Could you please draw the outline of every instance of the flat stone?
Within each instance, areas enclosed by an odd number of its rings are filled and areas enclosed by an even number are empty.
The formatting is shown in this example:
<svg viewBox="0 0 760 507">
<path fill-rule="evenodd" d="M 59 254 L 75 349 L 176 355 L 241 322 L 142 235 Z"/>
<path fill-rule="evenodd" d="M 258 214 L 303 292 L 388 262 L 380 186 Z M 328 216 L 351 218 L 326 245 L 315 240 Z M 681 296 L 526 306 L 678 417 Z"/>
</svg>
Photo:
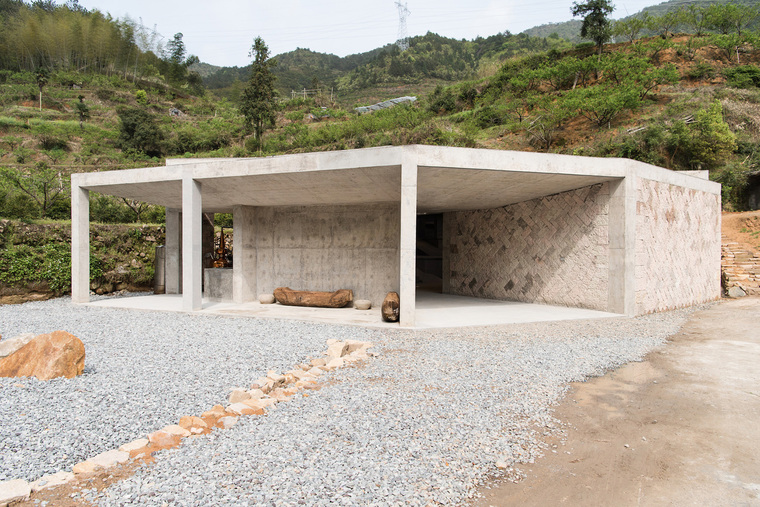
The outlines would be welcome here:
<svg viewBox="0 0 760 507">
<path fill-rule="evenodd" d="M 341 357 L 348 353 L 348 344 L 344 342 L 336 342 L 330 345 L 329 345 L 325 355 L 332 357 Z"/>
<path fill-rule="evenodd" d="M 366 350 L 372 347 L 374 345 L 370 342 L 367 342 L 355 340 L 345 340 L 348 347 L 347 354 L 351 354 L 359 350 Z"/>
<path fill-rule="evenodd" d="M 234 426 L 237 422 L 237 418 L 233 416 L 226 416 L 219 419 L 218 424 L 220 424 L 224 429 L 228 429 Z"/>
<path fill-rule="evenodd" d="M 249 399 L 259 399 L 264 397 L 265 395 L 263 391 L 259 389 L 252 389 L 248 391 L 249 396 L 250 395 Z"/>
<path fill-rule="evenodd" d="M 310 369 L 308 373 L 315 376 L 315 377 L 318 376 L 322 375 L 324 372 L 320 367 L 312 367 L 314 368 Z"/>
<path fill-rule="evenodd" d="M 86 460 L 103 468 L 110 468 L 118 464 L 124 463 L 129 460 L 129 452 L 117 450 L 111 450 L 99 454 Z"/>
<path fill-rule="evenodd" d="M 342 358 L 332 358 L 325 366 L 328 368 L 332 370 L 344 366 L 344 359 Z"/>
<path fill-rule="evenodd" d="M 202 412 L 202 417 L 220 417 L 224 415 L 225 414 L 225 410 L 223 406 L 221 405 L 215 405 L 210 410 L 203 413 Z"/>
<path fill-rule="evenodd" d="M 161 429 L 170 434 L 178 435 L 182 437 L 187 437 L 190 433 L 188 430 L 178 425 L 169 425 Z"/>
<path fill-rule="evenodd" d="M 737 298 L 747 296 L 746 292 L 740 287 L 738 286 L 734 286 L 729 288 L 727 293 L 729 297 L 733 298 Z"/>
<path fill-rule="evenodd" d="M 270 397 L 278 402 L 282 402 L 287 401 L 290 399 L 290 395 L 286 394 L 284 390 L 282 389 L 276 389 L 270 393 Z"/>
<path fill-rule="evenodd" d="M 229 399 L 229 403 L 233 404 L 241 402 L 251 398 L 251 396 L 246 390 L 240 389 L 236 389 L 231 392 Z"/>
<path fill-rule="evenodd" d="M 190 432 L 177 425 L 173 425 L 149 434 L 148 438 L 151 444 L 160 447 L 171 447 L 178 444 L 184 436 L 190 436 Z M 174 426 L 183 432 L 179 434 L 173 426 Z M 171 428 L 168 431 L 167 428 Z"/>
<path fill-rule="evenodd" d="M 31 484 L 31 490 L 34 492 L 57 487 L 68 483 L 75 479 L 75 473 L 62 471 L 52 474 L 45 475 Z"/>
<path fill-rule="evenodd" d="M 101 468 L 100 466 L 88 460 L 76 464 L 72 467 L 72 472 L 77 475 L 93 473 Z"/>
<path fill-rule="evenodd" d="M 247 405 L 252 409 L 258 411 L 262 411 L 263 414 L 263 410 L 268 405 L 261 399 L 250 399 L 240 403 Z M 260 414 L 254 414 L 257 415 L 262 415 Z"/>
<path fill-rule="evenodd" d="M 256 415 L 256 410 L 247 404 L 242 402 L 238 403 L 234 403 L 227 407 L 227 411 L 237 414 L 244 415 Z"/>
<path fill-rule="evenodd" d="M 309 379 L 314 378 L 312 377 L 314 376 L 306 371 L 298 370 L 293 371 L 293 376 L 298 380 Z"/>
<path fill-rule="evenodd" d="M 120 451 L 129 453 L 135 450 L 140 449 L 146 446 L 151 442 L 146 438 L 140 438 L 119 447 Z"/>
<path fill-rule="evenodd" d="M 25 501 L 29 499 L 31 492 L 31 486 L 27 481 L 20 479 L 15 479 L 13 480 L 0 482 L 0 507 L 3 507 L 13 502 Z"/>
<path fill-rule="evenodd" d="M 325 358 L 319 358 L 312 360 L 310 364 L 313 367 L 323 366 L 327 363 L 327 359 Z"/>
<path fill-rule="evenodd" d="M 201 418 L 194 416 L 183 416 L 179 422 L 179 426 L 187 430 L 192 432 L 192 428 L 206 428 L 209 426 Z"/>
</svg>

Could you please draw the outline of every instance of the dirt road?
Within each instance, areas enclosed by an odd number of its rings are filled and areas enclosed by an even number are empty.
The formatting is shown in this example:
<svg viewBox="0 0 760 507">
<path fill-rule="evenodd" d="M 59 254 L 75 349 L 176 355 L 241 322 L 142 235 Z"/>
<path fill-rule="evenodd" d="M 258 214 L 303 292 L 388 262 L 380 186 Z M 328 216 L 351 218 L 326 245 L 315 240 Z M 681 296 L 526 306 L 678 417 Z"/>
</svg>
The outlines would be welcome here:
<svg viewBox="0 0 760 507">
<path fill-rule="evenodd" d="M 760 298 L 744 298 L 723 302 L 694 315 L 678 335 L 658 351 L 649 355 L 644 362 L 630 364 L 603 377 L 576 384 L 556 411 L 557 418 L 570 424 L 565 445 L 560 444 L 535 464 L 522 467 L 528 478 L 519 483 L 498 483 L 482 489 L 478 506 L 533 505 L 614 505 L 618 506 L 709 505 L 760 505 Z"/>
</svg>

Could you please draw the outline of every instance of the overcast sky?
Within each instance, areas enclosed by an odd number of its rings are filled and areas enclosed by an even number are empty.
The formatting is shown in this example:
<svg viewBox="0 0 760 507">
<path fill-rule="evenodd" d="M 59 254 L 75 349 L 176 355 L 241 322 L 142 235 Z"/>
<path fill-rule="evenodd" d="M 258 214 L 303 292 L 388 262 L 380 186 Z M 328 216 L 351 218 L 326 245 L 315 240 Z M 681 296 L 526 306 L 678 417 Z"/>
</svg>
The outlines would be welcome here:
<svg viewBox="0 0 760 507">
<path fill-rule="evenodd" d="M 272 55 L 288 52 L 299 47 L 340 56 L 364 52 L 396 41 L 399 27 L 399 14 L 394 0 L 371 1 L 355 0 L 304 1 L 300 0 L 187 0 L 183 1 L 139 0 L 79 0 L 82 6 L 108 13 L 117 18 L 130 17 L 150 28 L 155 25 L 158 32 L 169 40 L 176 32 L 182 32 L 188 53 L 197 55 L 204 62 L 222 66 L 243 66 L 249 64 L 248 53 L 254 37 L 261 36 L 269 46 Z M 429 31 L 448 37 L 472 39 L 480 35 L 484 37 L 506 31 L 517 33 L 540 24 L 566 21 L 572 18 L 570 11 L 572 0 L 408 0 L 407 32 L 410 36 L 422 35 Z M 623 17 L 660 2 L 656 0 L 613 0 L 616 9 L 612 18 Z"/>
</svg>

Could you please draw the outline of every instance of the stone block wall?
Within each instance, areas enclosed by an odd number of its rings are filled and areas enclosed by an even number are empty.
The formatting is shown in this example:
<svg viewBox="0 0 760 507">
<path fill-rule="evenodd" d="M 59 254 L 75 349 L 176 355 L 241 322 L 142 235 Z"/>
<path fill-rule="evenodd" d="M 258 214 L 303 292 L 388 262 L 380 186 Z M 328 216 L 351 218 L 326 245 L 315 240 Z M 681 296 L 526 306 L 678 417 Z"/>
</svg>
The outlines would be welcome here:
<svg viewBox="0 0 760 507">
<path fill-rule="evenodd" d="M 608 220 L 609 206 L 609 186 L 605 183 L 531 200 L 497 209 L 444 213 L 444 243 L 450 245 L 443 264 L 449 266 L 449 279 L 444 282 L 445 291 L 457 295 L 608 310 L 609 248 Z"/>
<path fill-rule="evenodd" d="M 639 178 L 637 184 L 636 239 L 635 268 L 636 314 L 642 314 L 687 306 L 720 298 L 721 235 L 720 230 L 720 196 L 669 184 Z"/>
<path fill-rule="evenodd" d="M 400 212 L 398 203 L 373 205 L 260 207 L 255 210 L 254 238 L 256 253 L 257 289 L 259 293 L 271 293 L 276 287 L 287 286 L 293 289 L 331 291 L 342 289 L 353 289 L 355 299 L 370 299 L 375 306 L 381 304 L 388 291 L 399 291 L 399 220 Z"/>
</svg>

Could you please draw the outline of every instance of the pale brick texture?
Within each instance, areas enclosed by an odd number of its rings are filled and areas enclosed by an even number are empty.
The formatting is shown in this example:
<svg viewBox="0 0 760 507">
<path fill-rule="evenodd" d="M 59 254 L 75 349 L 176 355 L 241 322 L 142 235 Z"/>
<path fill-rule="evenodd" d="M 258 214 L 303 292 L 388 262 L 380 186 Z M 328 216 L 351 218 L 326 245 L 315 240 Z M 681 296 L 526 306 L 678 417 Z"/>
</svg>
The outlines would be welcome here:
<svg viewBox="0 0 760 507">
<path fill-rule="evenodd" d="M 720 264 L 721 260 L 720 227 L 720 196 L 650 180 L 639 179 L 637 184 L 636 249 L 635 255 L 636 301 L 636 313 L 640 314 L 666 310 L 700 303 L 720 298 Z"/>
<path fill-rule="evenodd" d="M 606 310 L 608 305 L 609 245 L 608 223 L 609 187 L 604 183 L 495 209 L 446 213 L 444 238 L 449 238 L 450 293 L 459 295 Z"/>
</svg>

